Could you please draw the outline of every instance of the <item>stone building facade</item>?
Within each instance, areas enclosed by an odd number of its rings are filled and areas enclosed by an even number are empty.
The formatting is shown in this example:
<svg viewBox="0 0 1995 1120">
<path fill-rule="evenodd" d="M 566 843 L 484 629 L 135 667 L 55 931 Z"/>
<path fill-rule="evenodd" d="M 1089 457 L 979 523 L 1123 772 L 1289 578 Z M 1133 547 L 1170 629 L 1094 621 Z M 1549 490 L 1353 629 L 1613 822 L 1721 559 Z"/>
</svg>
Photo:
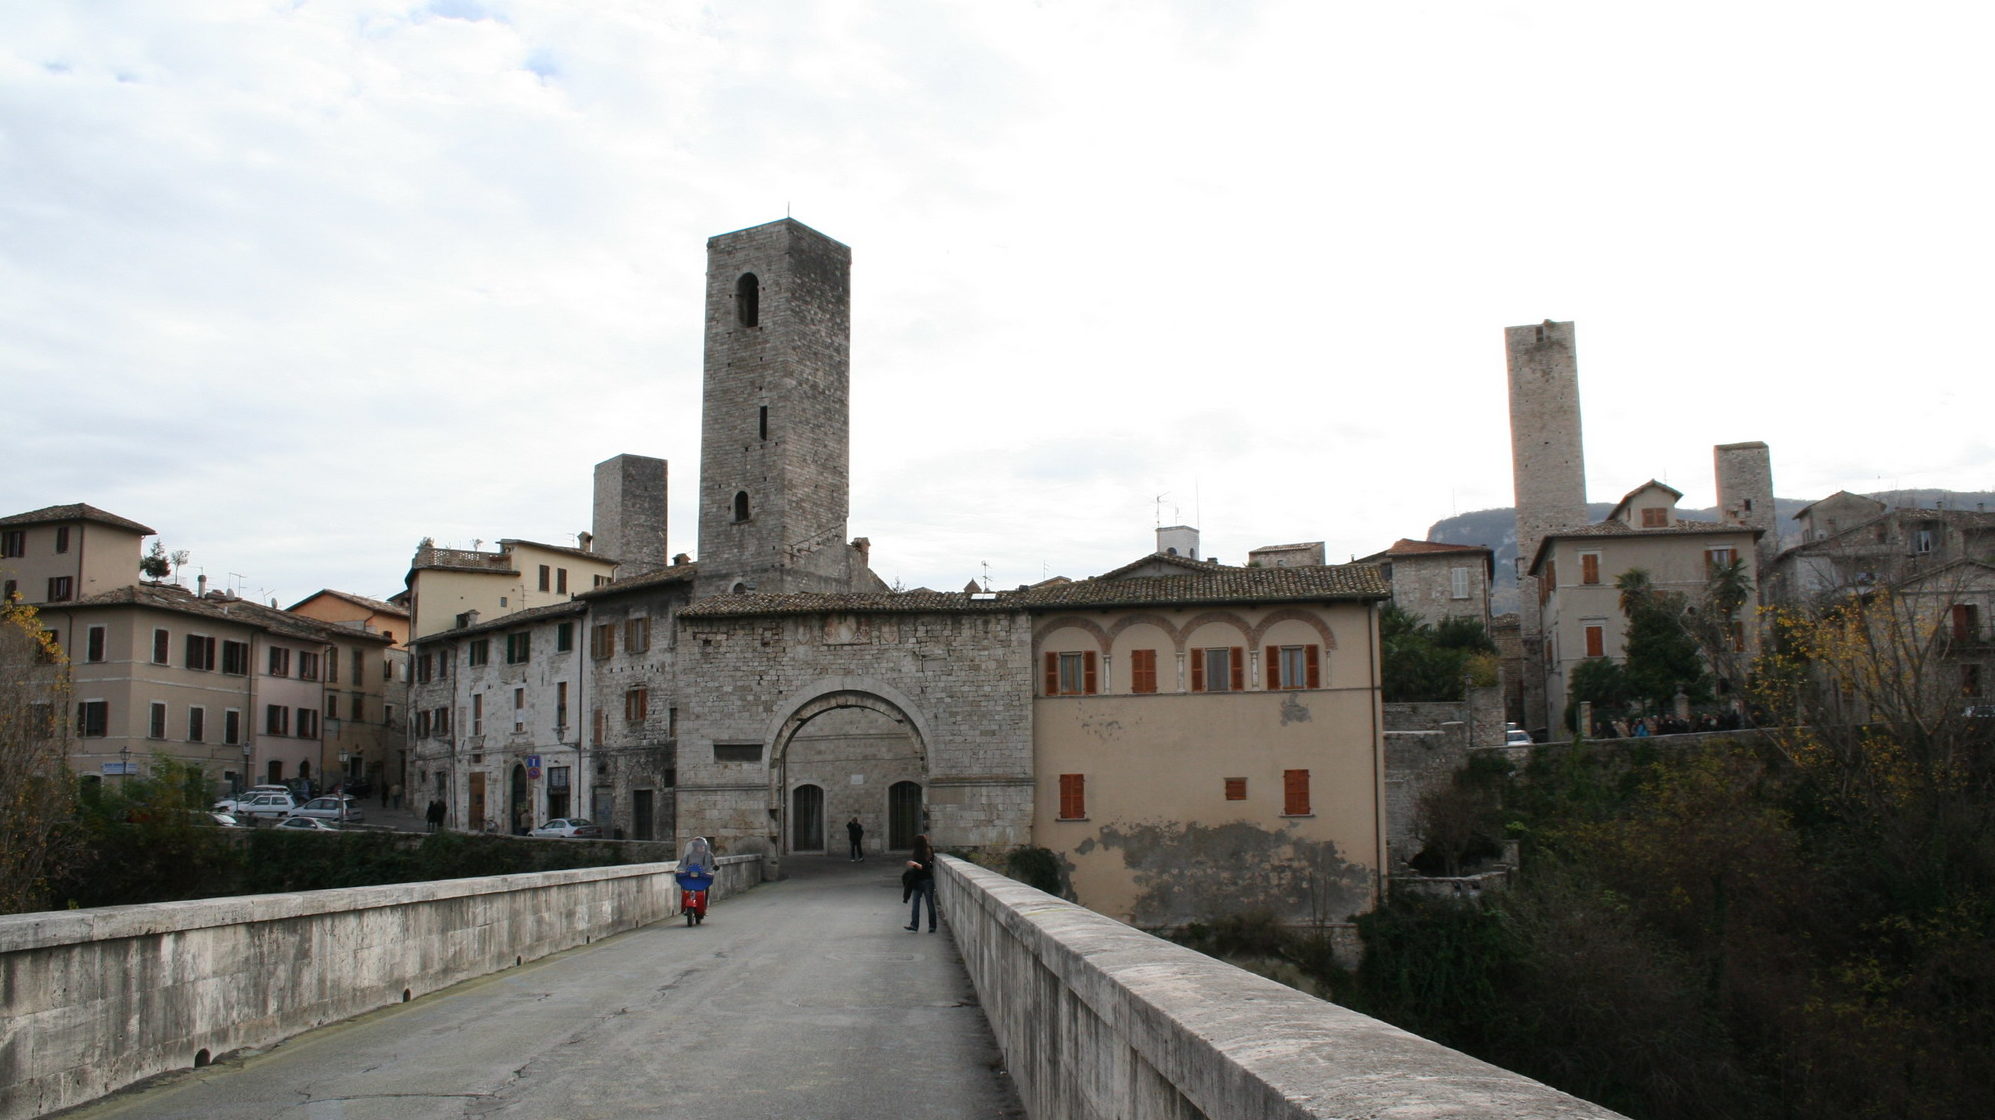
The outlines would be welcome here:
<svg viewBox="0 0 1995 1120">
<path fill-rule="evenodd" d="M 1505 331 L 1519 560 L 1532 556 L 1547 533 L 1581 526 L 1587 523 L 1584 469 L 1574 323 L 1546 321 L 1537 325 L 1512 327 Z M 1541 652 L 1545 636 L 1539 610 L 1540 594 L 1534 578 L 1520 563 L 1518 597 L 1521 637 L 1528 659 Z M 1547 704 L 1542 673 L 1526 672 L 1522 680 L 1525 721 L 1539 728 L 1547 724 Z"/>
</svg>

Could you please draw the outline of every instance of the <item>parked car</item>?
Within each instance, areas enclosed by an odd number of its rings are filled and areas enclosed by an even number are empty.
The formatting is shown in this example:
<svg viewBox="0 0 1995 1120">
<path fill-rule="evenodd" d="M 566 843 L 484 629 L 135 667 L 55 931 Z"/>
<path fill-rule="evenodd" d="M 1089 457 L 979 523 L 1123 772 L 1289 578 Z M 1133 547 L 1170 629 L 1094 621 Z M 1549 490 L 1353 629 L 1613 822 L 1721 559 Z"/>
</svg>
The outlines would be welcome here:
<svg viewBox="0 0 1995 1120">
<path fill-rule="evenodd" d="M 1505 746 L 1526 746 L 1535 744 L 1530 732 L 1512 727 L 1505 732 Z"/>
<path fill-rule="evenodd" d="M 234 813 L 239 804 L 245 803 L 262 793 L 290 793 L 289 787 L 279 784 L 262 784 L 252 786 L 240 792 L 219 800 L 211 807 L 214 812 Z"/>
<path fill-rule="evenodd" d="M 355 798 L 338 795 L 328 795 L 315 798 L 291 810 L 288 816 L 313 818 L 337 821 L 359 821 L 364 819 L 364 812 Z"/>
<path fill-rule="evenodd" d="M 1973 704 L 1967 706 L 1964 713 L 1965 717 L 1973 719 L 1984 718 L 1995 718 L 1995 705 L 1985 704 Z"/>
<path fill-rule="evenodd" d="M 297 807 L 297 802 L 288 791 L 265 791 L 236 801 L 232 814 L 241 820 L 275 820 L 286 816 Z"/>
<path fill-rule="evenodd" d="M 601 828 L 589 820 L 582 818 L 557 818 L 531 830 L 530 835 L 536 837 L 581 838 L 600 838 L 602 834 Z"/>
<path fill-rule="evenodd" d="M 196 827 L 222 827 L 235 828 L 244 827 L 242 823 L 230 813 L 204 810 L 187 810 L 189 822 Z"/>
<path fill-rule="evenodd" d="M 281 829 L 312 832 L 335 832 L 340 831 L 339 825 L 335 822 L 318 818 L 291 816 L 282 820 L 275 826 Z"/>
</svg>

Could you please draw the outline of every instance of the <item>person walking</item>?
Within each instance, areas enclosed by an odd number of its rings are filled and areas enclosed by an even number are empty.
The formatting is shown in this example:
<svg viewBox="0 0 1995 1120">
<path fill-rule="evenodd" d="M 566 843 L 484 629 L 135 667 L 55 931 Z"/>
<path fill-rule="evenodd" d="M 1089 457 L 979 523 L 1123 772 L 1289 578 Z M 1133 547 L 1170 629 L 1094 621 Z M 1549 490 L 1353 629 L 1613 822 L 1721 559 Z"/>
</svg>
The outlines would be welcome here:
<svg viewBox="0 0 1995 1120">
<path fill-rule="evenodd" d="M 911 855 L 907 862 L 907 870 L 904 876 L 912 901 L 910 923 L 903 928 L 910 932 L 917 932 L 923 900 L 927 900 L 928 932 L 936 933 L 937 923 L 934 893 L 935 889 L 933 872 L 935 856 L 929 840 L 924 833 L 915 837 Z"/>
<path fill-rule="evenodd" d="M 439 831 L 445 815 L 445 807 L 442 799 L 432 799 L 426 811 L 427 832 L 434 833 Z"/>
<path fill-rule="evenodd" d="M 859 818 L 855 816 L 849 822 L 847 826 L 848 835 L 850 842 L 850 852 L 849 861 L 863 861 L 864 857 L 862 845 L 864 830 Z"/>
</svg>

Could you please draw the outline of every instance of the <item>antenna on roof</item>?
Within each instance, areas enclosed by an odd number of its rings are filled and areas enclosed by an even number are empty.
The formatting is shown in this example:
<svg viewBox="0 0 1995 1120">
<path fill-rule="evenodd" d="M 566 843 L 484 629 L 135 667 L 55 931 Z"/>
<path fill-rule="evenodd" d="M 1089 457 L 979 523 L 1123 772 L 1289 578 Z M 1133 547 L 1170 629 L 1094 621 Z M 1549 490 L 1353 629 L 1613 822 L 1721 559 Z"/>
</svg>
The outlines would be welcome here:
<svg viewBox="0 0 1995 1120">
<path fill-rule="evenodd" d="M 1161 511 L 1164 500 L 1169 497 L 1168 492 L 1157 495 L 1154 500 L 1156 508 L 1155 517 L 1156 521 L 1155 528 L 1162 528 L 1162 522 Z"/>
<path fill-rule="evenodd" d="M 984 561 L 981 566 L 982 568 L 982 586 L 987 591 L 991 586 L 990 565 L 988 561 Z"/>
</svg>

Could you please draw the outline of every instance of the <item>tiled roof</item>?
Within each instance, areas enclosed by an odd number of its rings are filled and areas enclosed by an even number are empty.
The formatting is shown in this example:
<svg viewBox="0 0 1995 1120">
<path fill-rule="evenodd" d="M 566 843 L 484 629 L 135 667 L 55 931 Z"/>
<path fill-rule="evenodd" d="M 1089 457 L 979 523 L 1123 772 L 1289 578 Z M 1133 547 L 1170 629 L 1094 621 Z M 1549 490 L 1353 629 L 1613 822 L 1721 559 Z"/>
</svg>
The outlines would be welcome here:
<svg viewBox="0 0 1995 1120">
<path fill-rule="evenodd" d="M 1492 552 L 1487 546 L 1451 544 L 1424 540 L 1415 540 L 1402 538 L 1387 549 L 1363 558 L 1366 563 L 1389 557 L 1458 552 Z"/>
<path fill-rule="evenodd" d="M 521 539 L 508 538 L 499 540 L 500 545 L 509 547 L 523 545 L 538 549 L 572 556 L 612 565 L 621 564 L 618 560 L 607 555 L 571 546 L 556 545 Z"/>
<path fill-rule="evenodd" d="M 587 605 L 578 600 L 571 600 L 515 611 L 469 625 L 429 634 L 416 641 L 426 643 L 442 638 L 453 639 L 476 634 L 516 628 L 551 618 L 568 615 L 580 615 L 586 613 Z"/>
<path fill-rule="evenodd" d="M 33 511 L 0 518 L 0 525 L 31 525 L 80 520 L 96 522 L 124 529 L 142 535 L 156 535 L 156 530 L 136 522 L 83 503 L 47 507 Z"/>
<path fill-rule="evenodd" d="M 336 598 L 365 608 L 378 613 L 389 614 L 404 618 L 410 617 L 409 612 L 402 607 L 377 599 L 332 589 L 323 589 L 293 605 L 289 610 L 295 611 L 299 607 L 322 595 Z"/>
<path fill-rule="evenodd" d="M 679 613 L 685 619 L 831 613 L 979 613 L 1149 606 L 1191 606 L 1199 604 L 1383 599 L 1391 593 L 1377 566 L 1365 564 L 1256 568 L 1228 568 L 1199 563 L 1197 574 L 1149 577 L 1102 577 L 1016 591 L 980 594 L 921 591 L 873 594 L 718 595 L 698 601 Z"/>
<path fill-rule="evenodd" d="M 1711 522 L 1687 520 L 1676 520 L 1667 527 L 1635 528 L 1624 521 L 1612 518 L 1578 528 L 1562 530 L 1545 535 L 1531 561 L 1528 572 L 1535 576 L 1543 559 L 1556 540 L 1582 538 L 1655 538 L 1707 534 L 1748 534 L 1755 538 L 1763 534 L 1764 530 L 1752 527 Z"/>
<path fill-rule="evenodd" d="M 303 640 L 365 640 L 388 646 L 392 641 L 383 635 L 296 615 L 241 598 L 199 598 L 184 588 L 168 584 L 138 584 L 121 587 L 73 602 L 41 605 L 42 611 L 90 610 L 128 606 L 144 607 L 238 623 Z"/>
<path fill-rule="evenodd" d="M 691 562 L 646 572 L 624 579 L 618 579 L 611 582 L 579 593 L 578 598 L 590 599 L 603 598 L 680 582 L 690 582 L 696 577 L 698 565 Z"/>
<path fill-rule="evenodd" d="M 1160 552 L 1151 554 L 1103 574 L 1099 579 L 1116 579 L 1138 569 L 1155 564 L 1178 567 L 1193 572 L 1203 572 L 1220 570 L 1221 566 L 1211 560 L 1196 560 L 1173 554 Z"/>
</svg>

